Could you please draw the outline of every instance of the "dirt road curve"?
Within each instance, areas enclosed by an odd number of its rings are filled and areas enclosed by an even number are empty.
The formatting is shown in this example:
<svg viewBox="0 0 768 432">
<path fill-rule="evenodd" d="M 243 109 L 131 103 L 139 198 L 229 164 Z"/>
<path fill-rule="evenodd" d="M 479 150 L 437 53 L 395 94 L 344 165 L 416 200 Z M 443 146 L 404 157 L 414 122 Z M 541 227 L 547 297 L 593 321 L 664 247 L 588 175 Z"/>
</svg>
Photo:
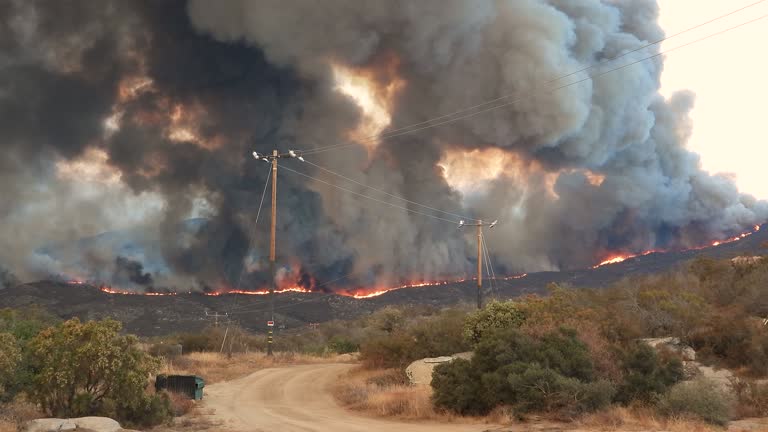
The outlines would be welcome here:
<svg viewBox="0 0 768 432">
<path fill-rule="evenodd" d="M 328 390 L 329 385 L 342 373 L 353 366 L 346 364 L 321 364 L 284 367 L 262 370 L 247 377 L 206 387 L 205 406 L 215 410 L 214 418 L 223 422 L 228 429 L 239 431 L 290 432 L 433 432 L 476 432 L 497 429 L 486 425 L 466 425 L 396 422 L 360 416 L 343 409 L 337 405 Z"/>
</svg>

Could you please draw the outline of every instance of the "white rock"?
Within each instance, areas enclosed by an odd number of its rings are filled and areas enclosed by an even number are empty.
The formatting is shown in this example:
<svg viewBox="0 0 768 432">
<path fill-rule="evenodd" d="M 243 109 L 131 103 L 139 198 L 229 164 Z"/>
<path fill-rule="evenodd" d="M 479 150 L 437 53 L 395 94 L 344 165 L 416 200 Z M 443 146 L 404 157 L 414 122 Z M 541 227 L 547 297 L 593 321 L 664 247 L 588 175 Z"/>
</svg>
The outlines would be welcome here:
<svg viewBox="0 0 768 432">
<path fill-rule="evenodd" d="M 406 373 L 412 385 L 427 385 L 431 384 L 432 376 L 435 367 L 440 364 L 450 362 L 457 358 L 469 360 L 472 356 L 471 352 L 433 358 L 427 358 L 415 361 L 406 368 Z"/>
<path fill-rule="evenodd" d="M 21 430 L 25 432 L 47 432 L 70 431 L 80 429 L 86 429 L 98 432 L 117 432 L 122 431 L 120 424 L 116 421 L 110 418 L 102 417 L 81 417 L 83 418 L 65 419 L 50 418 L 42 419 L 38 419 L 27 422 Z"/>
</svg>

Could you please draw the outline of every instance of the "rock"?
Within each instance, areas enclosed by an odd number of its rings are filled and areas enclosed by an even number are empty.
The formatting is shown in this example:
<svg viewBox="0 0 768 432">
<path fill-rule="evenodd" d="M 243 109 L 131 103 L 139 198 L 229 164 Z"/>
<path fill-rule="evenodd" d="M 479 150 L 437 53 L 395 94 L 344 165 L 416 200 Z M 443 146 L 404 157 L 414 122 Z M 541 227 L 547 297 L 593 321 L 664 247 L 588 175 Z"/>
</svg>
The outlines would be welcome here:
<svg viewBox="0 0 768 432">
<path fill-rule="evenodd" d="M 341 354 L 337 356 L 338 361 L 343 362 L 353 362 L 358 360 L 359 358 L 359 353 L 347 353 L 345 354 Z"/>
<path fill-rule="evenodd" d="M 81 417 L 83 418 L 65 419 L 49 418 L 32 420 L 28 422 L 23 426 L 22 431 L 27 432 L 46 432 L 69 431 L 78 430 L 76 431 L 111 432 L 119 432 L 123 430 L 118 422 L 110 418 L 102 417 Z"/>
<path fill-rule="evenodd" d="M 74 430 L 77 426 L 69 420 L 54 418 L 46 418 L 42 419 L 37 419 L 26 422 L 21 430 L 25 432 L 47 432 L 65 430 Z"/>
<path fill-rule="evenodd" d="M 699 365 L 699 369 L 702 376 L 717 384 L 719 388 L 726 392 L 733 392 L 732 383 L 734 379 L 733 373 L 727 369 L 716 369 L 712 367 Z"/>
<path fill-rule="evenodd" d="M 412 385 L 428 385 L 431 383 L 433 370 L 438 365 L 452 361 L 457 358 L 469 360 L 472 356 L 471 352 L 461 353 L 450 356 L 445 356 L 434 358 L 427 358 L 415 361 L 406 368 L 406 373 Z"/>
<path fill-rule="evenodd" d="M 643 342 L 657 350 L 663 349 L 667 349 L 680 355 L 683 361 L 696 361 L 696 353 L 694 349 L 686 345 L 682 344 L 678 337 L 666 337 L 664 338 L 651 338 L 639 339 Z"/>
</svg>

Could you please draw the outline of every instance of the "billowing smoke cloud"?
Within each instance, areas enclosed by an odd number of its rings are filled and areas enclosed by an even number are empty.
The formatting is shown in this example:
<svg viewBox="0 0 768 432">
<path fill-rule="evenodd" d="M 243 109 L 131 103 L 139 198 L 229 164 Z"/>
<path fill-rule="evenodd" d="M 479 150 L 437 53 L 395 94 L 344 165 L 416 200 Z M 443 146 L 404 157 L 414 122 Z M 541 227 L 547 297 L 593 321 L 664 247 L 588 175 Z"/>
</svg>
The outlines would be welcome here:
<svg viewBox="0 0 768 432">
<path fill-rule="evenodd" d="M 321 80 L 328 72 L 328 59 L 361 67 L 373 65 L 383 56 L 394 52 L 399 60 L 399 74 L 407 83 L 393 113 L 393 125 L 413 124 L 503 95 L 534 94 L 514 104 L 458 122 L 383 142 L 370 164 L 361 163 L 359 154 L 341 151 L 329 152 L 322 162 L 342 170 L 366 164 L 367 170 L 358 177 L 411 199 L 449 209 L 461 208 L 435 167 L 449 151 L 500 148 L 515 155 L 517 162 L 504 167 L 499 177 L 486 185 L 484 192 L 464 198 L 477 216 L 503 220 L 491 241 L 501 265 L 512 271 L 587 266 L 602 252 L 690 246 L 764 221 L 768 213 L 767 204 L 738 193 L 731 180 L 702 172 L 698 156 L 685 149 L 691 126 L 688 114 L 694 101 L 691 93 L 680 93 L 667 102 L 658 93 L 662 63 L 660 58 L 557 91 L 549 91 L 548 81 L 619 55 L 664 36 L 657 23 L 658 5 L 652 0 L 603 1 L 565 0 L 394 2 L 336 1 L 320 12 L 307 2 L 256 3 L 235 0 L 216 7 L 202 0 L 192 0 L 189 9 L 193 24 L 222 41 L 245 41 L 263 49 L 270 61 L 296 68 L 302 74 Z M 409 217 L 389 233 L 389 222 L 379 237 L 369 229 L 350 236 L 376 240 L 372 244 L 406 244 L 404 252 L 395 255 L 401 267 L 407 261 L 460 268 L 466 252 L 435 230 L 436 224 Z M 336 222 L 347 227 L 362 219 L 375 220 L 380 208 L 349 206 L 346 212 L 328 212 Z M 655 46 L 589 72 L 599 72 L 655 54 Z M 332 137 L 313 138 L 323 132 L 323 125 L 309 120 L 306 126 L 309 141 L 334 142 Z M 541 167 L 519 177 L 520 165 Z M 285 28 L 300 28 L 291 38 L 285 38 Z M 600 183 L 589 180 L 588 175 L 600 176 Z M 585 73 L 573 77 L 571 81 L 586 77 Z M 382 179 L 379 169 L 389 172 Z"/>
<path fill-rule="evenodd" d="M 366 72 L 379 88 L 400 81 L 389 108 L 390 128 L 416 123 L 503 95 L 535 92 L 520 102 L 464 120 L 371 144 L 308 155 L 309 160 L 396 195 L 459 214 L 502 221 L 488 236 L 495 262 L 507 272 L 588 266 L 607 252 L 686 247 L 745 229 L 768 218 L 768 206 L 738 192 L 731 180 L 702 172 L 697 156 L 686 150 L 693 96 L 684 92 L 667 101 L 658 94 L 661 60 L 647 62 L 552 93 L 545 82 L 660 38 L 657 5 L 650 0 L 562 0 L 393 2 L 333 0 L 318 6 L 304 1 L 90 1 L 58 2 L 11 0 L 0 6 L 0 147 L 0 263 L 24 279 L 55 275 L 105 279 L 153 288 L 205 289 L 266 284 L 267 211 L 254 229 L 253 225 L 268 166 L 249 157 L 251 151 L 306 149 L 354 142 L 353 132 L 366 114 L 336 87 L 334 65 Z M 278 260 L 305 286 L 354 273 L 339 284 L 387 284 L 403 278 L 434 278 L 471 271 L 474 254 L 466 238 L 449 223 L 366 200 L 282 170 L 279 183 Z M 130 226 L 132 241 L 152 246 L 138 258 L 131 245 L 77 242 L 87 236 Z M 476 175 L 470 168 L 488 169 L 488 156 L 500 161 L 491 175 Z M 324 174 L 294 160 L 284 166 L 319 176 Z M 654 52 L 642 51 L 624 57 L 628 63 Z M 351 183 L 343 186 L 367 194 L 377 194 Z M 477 163 L 448 163 L 475 156 Z"/>
<path fill-rule="evenodd" d="M 139 262 L 122 256 L 118 256 L 115 261 L 115 271 L 112 280 L 119 282 L 121 281 L 146 287 L 151 288 L 153 283 L 152 275 L 144 272 L 143 264 Z"/>
</svg>

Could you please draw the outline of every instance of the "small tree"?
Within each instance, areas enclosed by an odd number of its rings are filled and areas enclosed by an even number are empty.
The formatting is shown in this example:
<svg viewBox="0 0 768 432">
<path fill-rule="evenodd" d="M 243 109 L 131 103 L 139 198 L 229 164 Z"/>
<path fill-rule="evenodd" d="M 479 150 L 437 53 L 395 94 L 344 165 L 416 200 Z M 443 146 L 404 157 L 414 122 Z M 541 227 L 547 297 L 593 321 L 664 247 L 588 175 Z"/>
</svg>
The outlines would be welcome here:
<svg viewBox="0 0 768 432">
<path fill-rule="evenodd" d="M 29 344 L 30 361 L 34 371 L 33 381 L 30 395 L 49 415 L 66 417 L 99 414 L 105 415 L 135 410 L 146 404 L 147 398 L 144 393 L 149 375 L 159 369 L 159 361 L 138 349 L 136 337 L 119 335 L 121 324 L 113 320 L 81 322 L 76 318 L 40 332 Z"/>
<path fill-rule="evenodd" d="M 13 378 L 18 365 L 21 359 L 21 351 L 15 337 L 9 333 L 0 333 L 0 397 L 5 396 L 6 386 Z"/>
<path fill-rule="evenodd" d="M 512 328 L 518 328 L 524 322 L 526 317 L 524 312 L 520 305 L 515 302 L 510 301 L 504 302 L 492 301 L 486 305 L 486 307 L 469 315 L 465 321 L 464 330 L 464 335 L 467 340 L 476 345 L 483 337 L 487 333 L 493 330 Z"/>
</svg>

